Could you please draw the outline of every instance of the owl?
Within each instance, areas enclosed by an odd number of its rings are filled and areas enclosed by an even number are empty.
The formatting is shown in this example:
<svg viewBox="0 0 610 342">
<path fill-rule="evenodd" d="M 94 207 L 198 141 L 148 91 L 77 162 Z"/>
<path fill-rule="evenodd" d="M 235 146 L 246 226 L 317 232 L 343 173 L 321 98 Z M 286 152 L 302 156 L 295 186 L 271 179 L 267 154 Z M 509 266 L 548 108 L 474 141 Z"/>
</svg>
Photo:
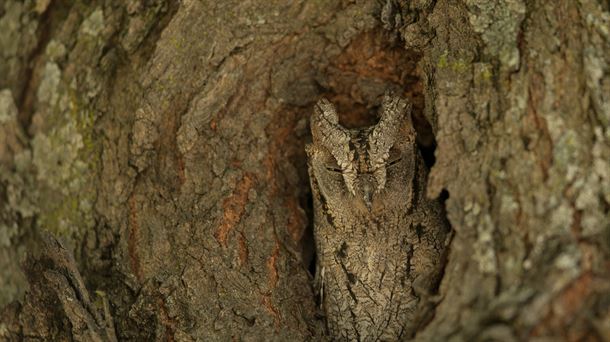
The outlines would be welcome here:
<svg viewBox="0 0 610 342">
<path fill-rule="evenodd" d="M 349 130 L 340 125 L 335 108 L 328 100 L 322 99 L 316 104 L 311 121 L 312 143 L 306 146 L 309 174 L 314 206 L 314 235 L 316 247 L 316 286 L 325 315 L 328 333 L 333 340 L 360 341 L 393 341 L 410 338 L 426 317 L 427 300 L 437 287 L 443 267 L 445 243 L 449 229 L 440 201 L 425 197 L 427 169 L 416 144 L 416 134 L 411 121 L 410 104 L 401 97 L 386 92 L 381 102 L 380 119 L 375 126 Z"/>
</svg>

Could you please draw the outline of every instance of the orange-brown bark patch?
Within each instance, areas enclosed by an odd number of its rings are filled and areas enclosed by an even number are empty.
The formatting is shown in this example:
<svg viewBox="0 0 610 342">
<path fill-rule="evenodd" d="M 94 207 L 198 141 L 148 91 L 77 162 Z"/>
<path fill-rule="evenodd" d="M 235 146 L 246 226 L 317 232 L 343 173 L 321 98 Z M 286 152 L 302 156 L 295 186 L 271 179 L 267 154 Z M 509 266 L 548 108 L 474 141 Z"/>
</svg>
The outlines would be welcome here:
<svg viewBox="0 0 610 342">
<path fill-rule="evenodd" d="M 237 185 L 233 194 L 224 200 L 223 205 L 224 214 L 220 225 L 214 235 L 221 246 L 226 247 L 227 239 L 229 233 L 235 226 L 239 222 L 245 211 L 245 206 L 248 201 L 248 194 L 254 183 L 254 177 L 251 173 L 246 173 Z"/>
<path fill-rule="evenodd" d="M 532 329 L 531 337 L 540 337 L 559 334 L 565 337 L 567 341 L 582 341 L 589 340 L 591 331 L 587 328 L 587 323 L 582 320 L 585 318 L 582 313 L 586 308 L 589 302 L 588 298 L 591 294 L 594 288 L 593 286 L 594 278 L 591 272 L 586 272 L 560 293 L 549 305 L 549 310 L 547 314 L 534 329 Z"/>
<path fill-rule="evenodd" d="M 279 256 L 280 246 L 278 241 L 276 238 L 272 255 L 268 258 L 267 263 L 267 267 L 269 274 L 269 289 L 272 290 L 276 287 L 279 279 L 279 276 L 276 263 Z"/>
<path fill-rule="evenodd" d="M 263 295 L 262 303 L 263 305 L 273 318 L 276 331 L 279 331 L 280 327 L 280 321 L 281 321 L 279 312 L 272 303 L 271 296 L 268 294 L 264 294 L 266 295 Z"/>
<path fill-rule="evenodd" d="M 159 316 L 159 320 L 161 324 L 165 327 L 165 341 L 171 342 L 175 342 L 174 334 L 175 336 L 175 329 L 176 324 L 171 318 L 168 313 L 166 308 L 164 299 L 161 297 L 157 297 L 156 301 L 158 306 L 160 315 Z"/>
</svg>

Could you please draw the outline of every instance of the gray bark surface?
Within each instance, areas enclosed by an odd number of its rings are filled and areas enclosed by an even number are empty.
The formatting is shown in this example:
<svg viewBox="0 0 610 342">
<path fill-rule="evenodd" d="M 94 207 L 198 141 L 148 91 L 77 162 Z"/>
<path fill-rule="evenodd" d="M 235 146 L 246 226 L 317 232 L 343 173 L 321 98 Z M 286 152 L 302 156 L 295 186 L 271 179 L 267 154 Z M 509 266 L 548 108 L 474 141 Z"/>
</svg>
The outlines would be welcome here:
<svg viewBox="0 0 610 342">
<path fill-rule="evenodd" d="M 356 127 L 374 123 L 374 100 L 387 89 L 397 89 L 413 103 L 418 142 L 425 154 L 436 147 L 426 193 L 433 198 L 445 193 L 445 208 L 453 233 L 433 315 L 414 337 L 420 341 L 525 340 L 610 341 L 610 4 L 604 0 L 510 1 L 455 0 L 373 1 L 195 1 L 135 0 L 125 1 L 7 0 L 0 2 L 0 340 L 304 341 L 325 339 L 325 323 L 316 301 L 309 266 L 313 260 L 312 213 L 304 147 L 309 138 L 308 126 L 314 103 L 323 95 L 337 105 L 344 126 Z"/>
</svg>

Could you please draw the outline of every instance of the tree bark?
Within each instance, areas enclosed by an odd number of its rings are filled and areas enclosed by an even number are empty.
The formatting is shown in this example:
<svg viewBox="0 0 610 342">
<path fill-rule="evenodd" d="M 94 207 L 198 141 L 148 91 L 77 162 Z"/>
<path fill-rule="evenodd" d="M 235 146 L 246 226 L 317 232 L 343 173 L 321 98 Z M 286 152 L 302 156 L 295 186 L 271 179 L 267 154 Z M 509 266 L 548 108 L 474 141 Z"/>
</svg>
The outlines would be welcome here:
<svg viewBox="0 0 610 342">
<path fill-rule="evenodd" d="M 442 196 L 453 232 L 434 315 L 416 334 L 415 340 L 610 340 L 610 3 L 602 0 L 517 1 L 491 2 L 478 0 L 350 1 L 124 1 L 8 0 L 0 4 L 0 308 L 0 337 L 7 340 L 122 340 L 217 341 L 234 340 L 297 341 L 325 340 L 325 321 L 314 294 L 311 269 L 314 259 L 311 198 L 304 150 L 313 103 L 322 95 L 337 105 L 343 125 L 355 127 L 374 122 L 375 100 L 390 87 L 414 103 L 414 122 L 423 155 L 432 166 L 427 189 L 429 197 Z"/>
</svg>

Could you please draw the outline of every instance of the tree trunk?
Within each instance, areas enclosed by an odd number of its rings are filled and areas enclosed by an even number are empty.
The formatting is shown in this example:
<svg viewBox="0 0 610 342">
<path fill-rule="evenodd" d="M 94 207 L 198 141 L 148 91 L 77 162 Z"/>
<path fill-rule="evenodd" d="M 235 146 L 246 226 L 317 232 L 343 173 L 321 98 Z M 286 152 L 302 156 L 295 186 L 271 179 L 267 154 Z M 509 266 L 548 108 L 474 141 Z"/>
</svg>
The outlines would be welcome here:
<svg viewBox="0 0 610 342">
<path fill-rule="evenodd" d="M 421 151 L 431 166 L 427 196 L 443 198 L 453 233 L 432 319 L 416 333 L 416 340 L 610 340 L 610 3 L 604 0 L 512 1 L 453 0 L 373 1 L 259 1 L 133 0 L 127 1 L 7 0 L 0 3 L 0 308 L 0 337 L 9 340 L 307 341 L 325 339 L 325 320 L 313 291 L 314 252 L 311 199 L 304 147 L 309 138 L 308 125 L 314 102 L 323 95 L 337 105 L 343 125 L 355 127 L 373 123 L 378 96 L 393 88 L 414 103 L 414 122 Z"/>
</svg>

